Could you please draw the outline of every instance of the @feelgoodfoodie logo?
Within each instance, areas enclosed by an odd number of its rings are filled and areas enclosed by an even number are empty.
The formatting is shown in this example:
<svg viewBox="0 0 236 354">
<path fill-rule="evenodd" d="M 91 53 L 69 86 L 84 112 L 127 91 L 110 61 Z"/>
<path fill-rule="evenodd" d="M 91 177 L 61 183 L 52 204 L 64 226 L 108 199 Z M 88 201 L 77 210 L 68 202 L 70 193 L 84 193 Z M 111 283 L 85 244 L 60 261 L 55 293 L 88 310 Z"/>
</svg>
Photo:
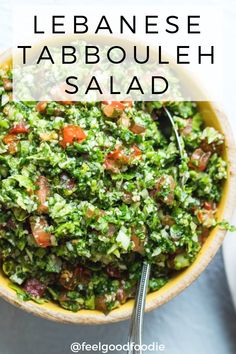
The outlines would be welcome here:
<svg viewBox="0 0 236 354">
<path fill-rule="evenodd" d="M 78 342 L 74 342 L 70 345 L 70 349 L 72 353 L 86 352 L 97 352 L 105 354 L 112 352 L 116 352 L 131 351 L 135 350 L 136 351 L 151 352 L 160 353 L 165 351 L 166 347 L 163 343 L 155 342 L 153 342 L 147 345 L 148 344 L 137 344 L 133 342 L 129 342 L 124 344 L 112 344 L 97 342 L 99 343 L 90 344 L 84 341 L 85 342 L 80 343 Z"/>
</svg>

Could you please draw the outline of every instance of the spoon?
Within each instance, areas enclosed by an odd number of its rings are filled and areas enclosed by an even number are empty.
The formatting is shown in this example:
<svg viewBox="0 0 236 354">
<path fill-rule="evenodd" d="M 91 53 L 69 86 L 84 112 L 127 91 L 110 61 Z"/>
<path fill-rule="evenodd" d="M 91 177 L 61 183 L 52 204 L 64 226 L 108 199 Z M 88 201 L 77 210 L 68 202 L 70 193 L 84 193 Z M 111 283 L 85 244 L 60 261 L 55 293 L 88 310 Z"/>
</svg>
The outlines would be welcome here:
<svg viewBox="0 0 236 354">
<path fill-rule="evenodd" d="M 143 262 L 141 276 L 135 299 L 135 303 L 132 314 L 131 321 L 129 336 L 128 338 L 129 348 L 127 352 L 129 354 L 142 354 L 142 337 L 143 321 L 147 290 L 150 276 L 151 266 L 148 262 Z"/>
<path fill-rule="evenodd" d="M 127 354 L 142 354 L 142 338 L 143 320 L 145 308 L 146 298 L 148 287 L 151 269 L 151 265 L 144 260 L 142 267 L 141 275 L 135 299 L 135 302 L 132 314 L 130 327 L 128 339 L 129 347 Z M 177 130 L 173 119 L 168 109 L 164 105 L 163 109 L 166 114 L 160 119 L 158 119 L 159 124 L 159 128 L 168 139 L 171 135 L 173 130 L 174 132 L 181 160 L 184 158 L 184 153 L 180 137 Z M 183 176 L 181 180 L 181 184 L 183 187 L 185 181 Z M 165 115 L 167 118 L 169 119 L 165 119 Z"/>
<path fill-rule="evenodd" d="M 182 146 L 180 137 L 177 130 L 173 119 L 172 116 L 167 108 L 164 105 L 163 109 L 166 114 L 167 118 L 168 116 L 169 124 L 172 124 L 171 125 L 172 129 L 174 132 L 177 144 L 177 145 L 181 159 L 185 158 L 184 157 L 184 153 L 183 148 Z M 166 122 L 165 123 L 167 126 L 168 124 L 167 122 Z"/>
</svg>

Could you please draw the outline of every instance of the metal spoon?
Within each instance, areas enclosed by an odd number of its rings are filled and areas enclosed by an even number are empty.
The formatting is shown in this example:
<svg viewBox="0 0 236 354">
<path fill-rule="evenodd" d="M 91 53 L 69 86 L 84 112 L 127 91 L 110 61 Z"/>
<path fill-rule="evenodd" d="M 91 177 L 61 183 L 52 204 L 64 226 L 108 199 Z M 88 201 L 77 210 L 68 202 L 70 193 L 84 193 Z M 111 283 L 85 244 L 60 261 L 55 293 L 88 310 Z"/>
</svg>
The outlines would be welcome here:
<svg viewBox="0 0 236 354">
<path fill-rule="evenodd" d="M 128 354 L 142 354 L 142 338 L 143 320 L 147 293 L 149 280 L 150 277 L 151 265 L 145 261 L 142 267 L 141 277 L 139 283 L 135 299 L 135 302 L 131 319 L 131 323 L 129 333 L 128 341 L 129 345 Z M 168 119 L 162 119 L 162 121 L 158 119 L 160 129 L 167 138 L 171 135 L 172 131 L 174 131 L 175 136 L 181 160 L 184 156 L 183 148 L 180 137 L 177 130 L 172 117 L 169 111 L 166 107 L 162 107 Z M 184 185 L 184 178 L 181 179 L 181 184 Z"/>
<path fill-rule="evenodd" d="M 173 119 L 168 109 L 164 106 L 163 109 L 166 114 L 167 118 L 168 116 L 169 122 L 171 125 L 172 129 L 174 132 L 177 144 L 178 149 L 180 154 L 181 159 L 185 158 L 184 157 L 184 153 L 183 148 L 182 146 L 180 137 L 177 130 Z"/>
<path fill-rule="evenodd" d="M 129 354 L 141 354 L 142 352 L 141 345 L 142 347 L 142 336 L 143 320 L 146 298 L 151 268 L 151 264 L 144 262 L 142 268 L 141 276 L 135 300 L 135 304 L 133 310 L 131 321 L 129 336 L 128 338 L 129 348 L 127 352 Z"/>
</svg>

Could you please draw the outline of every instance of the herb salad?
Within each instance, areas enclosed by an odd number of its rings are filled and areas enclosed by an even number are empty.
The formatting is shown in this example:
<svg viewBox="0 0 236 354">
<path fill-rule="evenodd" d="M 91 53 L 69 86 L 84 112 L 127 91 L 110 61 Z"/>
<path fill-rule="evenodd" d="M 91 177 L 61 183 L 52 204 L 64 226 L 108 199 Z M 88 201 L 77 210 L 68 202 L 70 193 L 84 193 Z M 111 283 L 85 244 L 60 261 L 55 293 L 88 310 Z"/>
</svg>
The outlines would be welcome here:
<svg viewBox="0 0 236 354">
<path fill-rule="evenodd" d="M 2 269 L 21 299 L 40 302 L 53 300 L 67 310 L 97 309 L 106 313 L 133 297 L 140 276 L 143 257 L 153 264 L 149 285 L 149 292 L 158 290 L 177 272 L 189 266 L 194 260 L 210 231 L 217 223 L 216 217 L 217 205 L 221 197 L 222 183 L 227 178 L 227 165 L 221 155 L 224 142 L 224 136 L 212 127 L 205 127 L 196 104 L 191 102 L 156 102 L 106 101 L 98 103 L 48 102 L 13 102 L 11 98 L 12 84 L 10 71 L 1 71 L 0 86 L 1 104 L 0 115 L 0 256 Z M 164 115 L 163 104 L 170 111 L 181 136 L 185 157 L 181 162 L 173 133 L 168 139 L 163 134 L 158 121 Z M 185 187 L 180 184 L 181 176 L 185 176 Z"/>
</svg>

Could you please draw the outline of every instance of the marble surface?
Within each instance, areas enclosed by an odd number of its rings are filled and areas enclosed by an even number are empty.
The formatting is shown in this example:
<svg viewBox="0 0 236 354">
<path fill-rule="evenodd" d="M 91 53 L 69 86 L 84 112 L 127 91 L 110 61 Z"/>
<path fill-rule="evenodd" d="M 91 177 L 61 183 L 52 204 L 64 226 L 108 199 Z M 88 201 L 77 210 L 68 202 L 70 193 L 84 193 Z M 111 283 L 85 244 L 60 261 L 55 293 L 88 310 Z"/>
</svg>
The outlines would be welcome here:
<svg viewBox="0 0 236 354">
<path fill-rule="evenodd" d="M 236 354 L 236 317 L 226 279 L 222 254 L 221 250 L 204 273 L 184 292 L 167 304 L 145 316 L 144 343 L 159 342 L 166 345 L 165 354 Z M 91 344 L 100 342 L 105 343 L 121 344 L 126 342 L 128 327 L 128 322 L 99 326 L 63 325 L 44 320 L 25 313 L 0 299 L 0 312 L 1 316 L 0 327 L 0 354 L 30 354 L 34 352 L 38 354 L 62 354 L 71 353 L 69 345 L 73 342 L 86 342 Z M 8 48 L 11 37 L 11 7 L 20 1 L 0 0 L 0 52 Z M 228 21 L 225 27 L 235 28 L 235 0 L 226 0 L 222 6 L 228 13 Z M 229 96 L 224 108 L 232 119 L 232 123 L 236 132 L 236 121 L 234 117 L 233 91 L 229 91 Z M 54 0 L 25 0 L 23 4 L 54 4 Z M 231 54 L 226 70 L 230 70 L 235 61 L 235 52 L 230 45 L 229 49 Z M 212 6 L 223 3 L 217 0 L 199 0 L 198 5 L 207 4 Z M 167 4 L 186 4 L 186 1 L 169 0 Z M 67 0 L 68 4 L 79 4 L 79 1 Z M 64 1 L 58 0 L 57 5 L 64 5 Z M 158 4 L 165 4 L 165 0 L 159 0 Z M 231 81 L 235 80 L 234 69 Z M 130 1 L 135 4 L 140 0 Z M 88 0 L 87 3 L 93 3 L 93 0 Z M 151 0 L 147 0 L 147 4 L 153 2 Z M 110 3 L 106 0 L 102 1 Z"/>
</svg>

